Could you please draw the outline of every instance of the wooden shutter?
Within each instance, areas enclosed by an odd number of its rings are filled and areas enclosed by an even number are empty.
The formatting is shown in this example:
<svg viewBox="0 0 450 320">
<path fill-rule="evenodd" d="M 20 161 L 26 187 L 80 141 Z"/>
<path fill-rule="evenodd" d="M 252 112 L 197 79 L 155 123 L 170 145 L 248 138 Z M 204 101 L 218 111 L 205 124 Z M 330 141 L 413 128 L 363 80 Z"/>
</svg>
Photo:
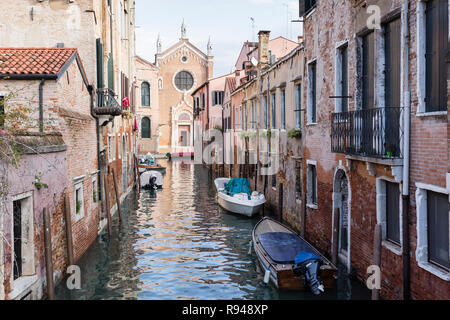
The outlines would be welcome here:
<svg viewBox="0 0 450 320">
<path fill-rule="evenodd" d="M 112 53 L 109 54 L 108 63 L 108 88 L 112 90 L 114 90 L 114 63 Z"/>
<path fill-rule="evenodd" d="M 316 114 L 317 112 L 316 108 L 317 98 L 317 94 L 316 90 L 317 84 L 317 79 L 316 63 L 312 63 L 311 65 L 311 69 L 312 75 L 311 74 L 312 79 L 311 88 L 312 93 L 311 112 L 312 114 L 311 116 L 311 120 L 314 124 L 317 120 L 317 116 Z"/>
<path fill-rule="evenodd" d="M 362 107 L 364 109 L 371 109 L 375 107 L 374 104 L 374 34 L 373 32 L 363 37 L 363 42 L 362 47 L 363 51 L 362 60 L 362 82 L 363 86 Z"/>
<path fill-rule="evenodd" d="M 444 111 L 447 109 L 447 77 L 445 65 L 446 63 L 446 56 L 448 49 L 448 0 L 429 0 L 426 6 L 426 97 L 425 99 L 427 112 Z"/>
<path fill-rule="evenodd" d="M 386 236 L 388 240 L 397 244 L 400 245 L 400 217 L 399 206 L 400 196 L 399 185 L 395 183 L 387 182 L 386 183 Z"/>
<path fill-rule="evenodd" d="M 400 84 L 401 80 L 400 76 L 401 56 L 401 19 L 397 19 L 385 25 L 385 103 L 386 107 L 400 107 L 401 95 L 401 86 Z"/>
<path fill-rule="evenodd" d="M 450 270 L 449 245 L 449 204 L 448 195 L 427 191 L 428 233 L 429 260 L 432 262 Z"/>
<path fill-rule="evenodd" d="M 97 88 L 104 88 L 104 55 L 103 57 L 104 51 L 104 47 L 102 43 L 101 44 L 101 39 L 96 39 L 96 43 L 97 63 Z"/>
</svg>

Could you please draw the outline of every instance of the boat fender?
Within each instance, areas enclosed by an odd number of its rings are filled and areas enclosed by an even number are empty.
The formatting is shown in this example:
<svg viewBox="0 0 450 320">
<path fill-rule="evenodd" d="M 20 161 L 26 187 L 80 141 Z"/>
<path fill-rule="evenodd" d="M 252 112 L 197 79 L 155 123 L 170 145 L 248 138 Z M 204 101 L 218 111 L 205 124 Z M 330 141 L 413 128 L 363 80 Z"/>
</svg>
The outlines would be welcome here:
<svg viewBox="0 0 450 320">
<path fill-rule="evenodd" d="M 249 247 L 248 255 L 249 254 L 250 256 L 252 252 L 252 248 L 253 244 L 252 240 L 250 240 Z"/>
<path fill-rule="evenodd" d="M 265 284 L 268 284 L 269 283 L 270 275 L 270 267 L 268 267 L 265 272 L 264 281 Z"/>
</svg>

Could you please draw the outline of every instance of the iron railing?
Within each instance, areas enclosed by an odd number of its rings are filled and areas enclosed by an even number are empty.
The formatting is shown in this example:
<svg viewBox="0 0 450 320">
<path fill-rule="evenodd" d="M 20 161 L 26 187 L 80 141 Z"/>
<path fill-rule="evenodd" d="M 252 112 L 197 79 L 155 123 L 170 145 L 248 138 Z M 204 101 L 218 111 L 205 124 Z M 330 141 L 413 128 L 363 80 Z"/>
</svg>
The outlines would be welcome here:
<svg viewBox="0 0 450 320">
<path fill-rule="evenodd" d="M 97 106 L 93 109 L 97 115 L 107 115 L 118 116 L 122 114 L 122 108 L 115 98 L 115 94 L 114 91 L 108 88 L 101 88 L 97 90 Z"/>
<path fill-rule="evenodd" d="M 331 133 L 331 148 L 333 153 L 342 153 L 348 155 L 353 155 L 385 159 L 394 159 L 403 158 L 402 146 L 403 134 L 403 108 L 395 107 L 387 107 L 336 113 L 332 114 Z"/>
</svg>

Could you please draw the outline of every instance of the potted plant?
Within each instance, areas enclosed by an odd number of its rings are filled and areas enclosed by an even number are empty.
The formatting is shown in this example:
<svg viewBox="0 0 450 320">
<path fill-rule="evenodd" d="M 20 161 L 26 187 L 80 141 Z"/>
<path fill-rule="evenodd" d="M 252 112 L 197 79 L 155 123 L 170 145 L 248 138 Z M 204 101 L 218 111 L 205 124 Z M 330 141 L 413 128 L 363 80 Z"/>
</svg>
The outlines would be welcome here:
<svg viewBox="0 0 450 320">
<path fill-rule="evenodd" d="M 301 129 L 291 129 L 290 131 L 289 129 L 288 136 L 289 138 L 293 138 L 300 139 L 302 137 L 302 133 Z"/>
</svg>

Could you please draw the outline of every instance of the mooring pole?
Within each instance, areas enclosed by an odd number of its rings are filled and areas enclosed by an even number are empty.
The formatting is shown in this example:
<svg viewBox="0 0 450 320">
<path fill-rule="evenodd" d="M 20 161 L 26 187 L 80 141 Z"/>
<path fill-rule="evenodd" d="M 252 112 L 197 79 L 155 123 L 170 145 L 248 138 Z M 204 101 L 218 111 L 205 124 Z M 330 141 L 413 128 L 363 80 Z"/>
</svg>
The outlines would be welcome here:
<svg viewBox="0 0 450 320">
<path fill-rule="evenodd" d="M 43 214 L 44 230 L 44 239 L 45 255 L 46 269 L 47 291 L 48 299 L 53 301 L 54 297 L 54 293 L 53 270 L 52 255 L 51 232 L 51 225 L 50 216 L 47 208 L 44 208 Z"/>
<path fill-rule="evenodd" d="M 108 226 L 108 233 L 111 237 L 112 232 L 112 228 L 111 223 L 112 225 L 110 210 L 109 197 L 107 179 L 108 175 L 106 173 L 104 176 L 105 200 L 105 202 L 107 218 Z"/>
<path fill-rule="evenodd" d="M 302 196 L 301 215 L 301 225 L 300 232 L 302 237 L 305 238 L 306 236 L 306 195 L 303 191 Z"/>
<path fill-rule="evenodd" d="M 119 221 L 122 222 L 122 215 L 120 202 L 120 198 L 117 185 L 115 171 L 113 167 L 112 169 L 112 173 L 114 186 L 116 199 L 117 208 L 118 208 Z"/>
<path fill-rule="evenodd" d="M 338 256 L 338 243 L 339 225 L 340 213 L 339 208 L 334 208 L 333 215 L 333 220 L 332 241 L 332 263 L 337 266 Z"/>
<path fill-rule="evenodd" d="M 137 188 L 138 192 L 138 198 L 140 194 L 141 182 L 140 177 L 138 164 L 136 155 L 134 158 L 135 160 L 135 166 L 136 170 L 135 174 L 137 175 L 138 184 Z"/>
<path fill-rule="evenodd" d="M 69 266 L 75 265 L 74 264 L 74 256 L 73 245 L 72 226 L 71 215 L 70 200 L 69 196 L 65 195 L 65 212 L 66 228 L 67 248 L 68 262 Z"/>
<path fill-rule="evenodd" d="M 373 264 L 381 269 L 381 261 L 382 233 L 382 229 L 381 224 L 377 224 L 375 227 L 374 240 L 374 249 Z M 373 289 L 372 290 L 372 300 L 379 300 L 380 298 L 380 290 L 375 288 Z"/>
</svg>

